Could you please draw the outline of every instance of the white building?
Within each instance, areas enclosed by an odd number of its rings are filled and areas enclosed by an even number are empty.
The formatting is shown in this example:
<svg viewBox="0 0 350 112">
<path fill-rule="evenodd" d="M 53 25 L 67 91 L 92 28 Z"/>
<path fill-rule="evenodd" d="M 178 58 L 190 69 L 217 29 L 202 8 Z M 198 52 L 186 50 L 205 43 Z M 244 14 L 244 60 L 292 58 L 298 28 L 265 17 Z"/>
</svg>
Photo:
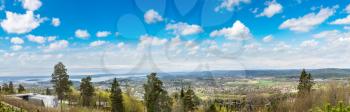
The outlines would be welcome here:
<svg viewBox="0 0 350 112">
<path fill-rule="evenodd" d="M 58 101 L 56 97 L 54 96 L 47 95 L 43 95 L 31 93 L 26 93 L 28 94 L 17 94 L 13 96 L 18 97 L 31 103 L 42 106 L 47 107 L 57 107 L 58 105 Z"/>
</svg>

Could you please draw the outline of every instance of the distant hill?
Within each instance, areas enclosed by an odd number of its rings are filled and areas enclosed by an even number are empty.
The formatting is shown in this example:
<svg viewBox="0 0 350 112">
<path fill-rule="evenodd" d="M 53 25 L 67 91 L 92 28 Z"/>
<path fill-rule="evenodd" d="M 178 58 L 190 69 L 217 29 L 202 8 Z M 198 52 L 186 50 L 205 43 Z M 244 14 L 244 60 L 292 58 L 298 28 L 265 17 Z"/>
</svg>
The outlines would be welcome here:
<svg viewBox="0 0 350 112">
<path fill-rule="evenodd" d="M 158 73 L 158 76 L 162 79 L 167 79 L 169 80 L 179 78 L 201 78 L 205 79 L 215 77 L 233 77 L 242 78 L 265 77 L 277 77 L 294 78 L 298 78 L 300 74 L 301 70 L 299 69 L 287 69 L 283 70 L 220 70 L 208 71 L 186 72 L 176 72 L 162 73 Z M 350 76 L 350 69 L 328 68 L 323 69 L 307 69 L 306 71 L 312 74 L 313 78 L 341 78 Z M 108 80 L 114 78 L 126 79 L 139 80 L 144 80 L 145 76 L 150 73 L 138 73 L 136 74 L 100 74 L 90 75 L 96 82 Z M 35 82 L 46 82 L 50 80 L 52 76 L 24 76 L 20 77 L 16 76 L 0 76 L 0 82 L 16 81 Z M 71 75 L 70 77 L 72 81 L 76 81 L 79 82 L 81 78 L 86 77 L 86 75 Z"/>
</svg>

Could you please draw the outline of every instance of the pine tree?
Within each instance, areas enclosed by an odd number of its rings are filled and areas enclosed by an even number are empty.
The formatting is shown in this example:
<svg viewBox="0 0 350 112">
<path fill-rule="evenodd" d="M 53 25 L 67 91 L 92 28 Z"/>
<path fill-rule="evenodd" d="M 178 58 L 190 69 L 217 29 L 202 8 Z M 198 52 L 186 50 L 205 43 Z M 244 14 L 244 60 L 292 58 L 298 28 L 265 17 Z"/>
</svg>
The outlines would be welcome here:
<svg viewBox="0 0 350 112">
<path fill-rule="evenodd" d="M 170 112 L 171 110 L 171 106 L 172 104 L 171 99 L 168 95 L 167 91 L 162 88 L 164 88 L 163 85 L 162 81 L 161 81 L 156 77 L 156 73 L 152 73 L 146 77 L 148 79 L 146 84 L 144 84 L 145 93 L 144 96 L 147 112 Z"/>
<path fill-rule="evenodd" d="M 122 91 L 118 82 L 116 78 L 115 78 L 112 83 L 110 98 L 111 100 L 112 112 L 124 112 L 124 107 L 123 102 Z"/>
<path fill-rule="evenodd" d="M 26 91 L 23 85 L 19 84 L 18 89 L 18 93 L 22 93 Z"/>
<path fill-rule="evenodd" d="M 70 87 L 72 84 L 72 83 L 69 79 L 69 75 L 67 74 L 67 70 L 64 65 L 60 62 L 54 66 L 54 73 L 52 74 L 52 78 L 51 82 L 53 83 L 53 86 L 57 95 L 58 101 L 59 99 L 62 104 L 62 100 L 65 99 L 68 93 L 69 91 L 70 93 Z M 62 105 L 61 108 L 62 110 Z"/>
<path fill-rule="evenodd" d="M 46 95 L 51 95 L 51 92 L 49 88 L 46 88 Z"/>
<path fill-rule="evenodd" d="M 303 69 L 300 76 L 298 88 L 298 94 L 299 96 L 303 96 L 309 94 L 314 83 L 312 78 L 311 74 L 306 72 L 305 69 Z"/>
<path fill-rule="evenodd" d="M 184 96 L 183 100 L 184 108 L 185 112 L 192 112 L 197 109 L 198 104 L 199 106 L 199 101 L 197 100 L 199 100 L 197 96 L 196 96 L 194 92 L 191 88 L 192 87 L 189 87 Z"/>
<path fill-rule="evenodd" d="M 89 105 L 93 102 L 91 102 L 94 95 L 94 88 L 91 82 L 91 77 L 89 76 L 85 78 L 83 78 L 81 79 L 81 83 L 80 88 L 82 99 L 82 105 L 85 106 L 91 106 Z"/>
<path fill-rule="evenodd" d="M 15 93 L 14 86 L 12 82 L 12 81 L 9 82 L 8 93 L 13 94 Z"/>
<path fill-rule="evenodd" d="M 4 93 L 8 93 L 9 91 L 8 84 L 6 83 L 4 83 L 2 88 L 3 92 Z"/>
</svg>

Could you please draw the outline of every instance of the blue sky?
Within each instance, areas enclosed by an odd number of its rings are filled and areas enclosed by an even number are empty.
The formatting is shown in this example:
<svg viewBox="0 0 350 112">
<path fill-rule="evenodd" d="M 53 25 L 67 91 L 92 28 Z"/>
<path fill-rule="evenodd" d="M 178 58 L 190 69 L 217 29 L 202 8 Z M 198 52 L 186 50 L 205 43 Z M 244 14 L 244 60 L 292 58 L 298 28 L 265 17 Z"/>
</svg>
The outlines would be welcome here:
<svg viewBox="0 0 350 112">
<path fill-rule="evenodd" d="M 31 75 L 45 75 L 50 74 L 53 65 L 60 61 L 66 63 L 72 70 L 72 74 L 119 73 L 128 73 L 157 71 L 161 72 L 182 71 L 217 70 L 228 69 L 275 69 L 298 68 L 321 68 L 332 67 L 347 68 L 348 64 L 338 62 L 350 62 L 345 58 L 349 55 L 350 39 L 349 33 L 350 25 L 350 1 L 340 0 L 235 0 L 112 0 L 0 0 L 0 20 L 1 24 L 0 37 L 0 54 L 2 63 L 0 68 L 4 75 L 18 75 L 22 74 Z"/>
</svg>

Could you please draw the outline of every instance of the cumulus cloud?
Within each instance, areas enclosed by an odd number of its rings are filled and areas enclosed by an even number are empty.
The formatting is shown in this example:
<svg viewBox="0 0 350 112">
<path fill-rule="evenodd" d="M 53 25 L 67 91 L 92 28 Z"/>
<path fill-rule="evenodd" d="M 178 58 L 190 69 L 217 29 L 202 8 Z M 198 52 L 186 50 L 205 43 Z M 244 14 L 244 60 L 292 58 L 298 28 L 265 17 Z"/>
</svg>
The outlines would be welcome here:
<svg viewBox="0 0 350 112">
<path fill-rule="evenodd" d="M 40 44 L 46 43 L 44 42 L 46 41 L 45 37 L 41 36 L 38 36 L 32 35 L 31 34 L 26 36 L 29 41 L 34 42 Z"/>
<path fill-rule="evenodd" d="M 15 45 L 11 46 L 11 49 L 14 51 L 18 51 L 22 49 L 23 47 L 20 45 Z"/>
<path fill-rule="evenodd" d="M 146 23 L 150 24 L 163 21 L 162 15 L 161 17 L 159 14 L 159 13 L 152 9 L 148 10 L 144 15 L 144 19 Z"/>
<path fill-rule="evenodd" d="M 98 41 L 94 41 L 89 44 L 90 47 L 97 47 L 103 45 L 107 43 L 106 41 L 96 40 Z"/>
<path fill-rule="evenodd" d="M 281 13 L 283 9 L 283 6 L 282 5 L 278 3 L 274 0 L 274 1 L 269 2 L 265 3 L 269 6 L 265 8 L 262 13 L 259 14 L 258 17 L 263 16 L 265 16 L 269 18 L 275 15 L 276 14 Z"/>
<path fill-rule="evenodd" d="M 232 27 L 224 28 L 219 30 L 215 30 L 212 32 L 210 34 L 211 37 L 215 37 L 222 36 L 230 40 L 244 40 L 249 39 L 253 36 L 252 35 L 250 32 L 249 28 L 244 25 L 244 24 L 237 20 L 233 25 Z"/>
<path fill-rule="evenodd" d="M 42 6 L 42 4 L 40 0 L 21 0 L 22 4 L 22 7 L 27 10 L 34 11 L 38 9 Z"/>
<path fill-rule="evenodd" d="M 157 37 L 152 36 L 145 34 L 147 35 L 144 35 L 140 36 L 140 41 L 138 45 L 138 49 L 141 50 L 145 48 L 145 47 L 152 46 L 160 46 L 165 44 L 166 42 L 167 44 L 167 39 L 161 39 Z"/>
<path fill-rule="evenodd" d="M 307 41 L 303 41 L 300 45 L 302 47 L 307 48 L 311 48 L 316 47 L 319 43 L 315 40 L 305 40 Z"/>
<path fill-rule="evenodd" d="M 263 42 L 271 42 L 273 40 L 273 36 L 271 35 L 267 35 L 269 36 L 265 36 L 263 39 Z"/>
<path fill-rule="evenodd" d="M 69 42 L 65 40 L 58 40 L 60 41 L 56 41 L 50 44 L 49 45 L 47 49 L 46 50 L 46 51 L 50 51 L 61 50 L 67 48 L 69 44 Z"/>
<path fill-rule="evenodd" d="M 223 0 L 220 4 L 219 6 L 215 7 L 214 11 L 215 10 L 217 12 L 223 9 L 226 9 L 228 11 L 233 11 L 236 7 L 240 7 L 238 6 L 243 3 L 247 4 L 250 3 L 250 0 Z"/>
<path fill-rule="evenodd" d="M 52 18 L 51 23 L 53 26 L 58 27 L 61 23 L 59 18 Z"/>
<path fill-rule="evenodd" d="M 13 44 L 23 44 L 24 42 L 24 40 L 18 37 L 15 37 L 11 38 L 10 42 Z"/>
<path fill-rule="evenodd" d="M 322 23 L 331 16 L 335 13 L 335 8 L 321 8 L 319 12 L 317 14 L 315 13 L 310 13 L 298 18 L 295 18 L 289 19 L 283 22 L 279 27 L 279 29 L 287 29 L 298 32 L 307 32 L 309 31 L 316 26 Z"/>
<path fill-rule="evenodd" d="M 82 39 L 88 39 L 86 38 L 90 37 L 90 35 L 88 31 L 83 29 L 77 29 L 75 32 L 75 36 Z"/>
<path fill-rule="evenodd" d="M 40 18 L 40 15 L 34 15 L 32 11 L 26 11 L 26 13 L 25 14 L 21 14 L 15 13 L 8 11 L 6 11 L 6 19 L 2 20 L 0 24 L 1 24 L 1 26 L 7 33 L 11 33 L 20 34 L 27 33 L 40 26 L 40 24 L 46 19 Z"/>
<path fill-rule="evenodd" d="M 334 21 L 329 24 L 338 25 L 345 25 L 350 24 L 350 15 L 347 16 L 347 17 L 339 19 L 337 19 Z"/>
<path fill-rule="evenodd" d="M 97 37 L 106 37 L 112 33 L 108 31 L 98 31 L 96 34 Z"/>
<path fill-rule="evenodd" d="M 174 34 L 178 35 L 185 36 L 196 34 L 197 34 L 203 31 L 203 29 L 198 25 L 193 24 L 191 25 L 186 23 L 180 22 L 179 23 L 169 24 L 166 25 L 166 30 L 172 30 Z"/>
</svg>

